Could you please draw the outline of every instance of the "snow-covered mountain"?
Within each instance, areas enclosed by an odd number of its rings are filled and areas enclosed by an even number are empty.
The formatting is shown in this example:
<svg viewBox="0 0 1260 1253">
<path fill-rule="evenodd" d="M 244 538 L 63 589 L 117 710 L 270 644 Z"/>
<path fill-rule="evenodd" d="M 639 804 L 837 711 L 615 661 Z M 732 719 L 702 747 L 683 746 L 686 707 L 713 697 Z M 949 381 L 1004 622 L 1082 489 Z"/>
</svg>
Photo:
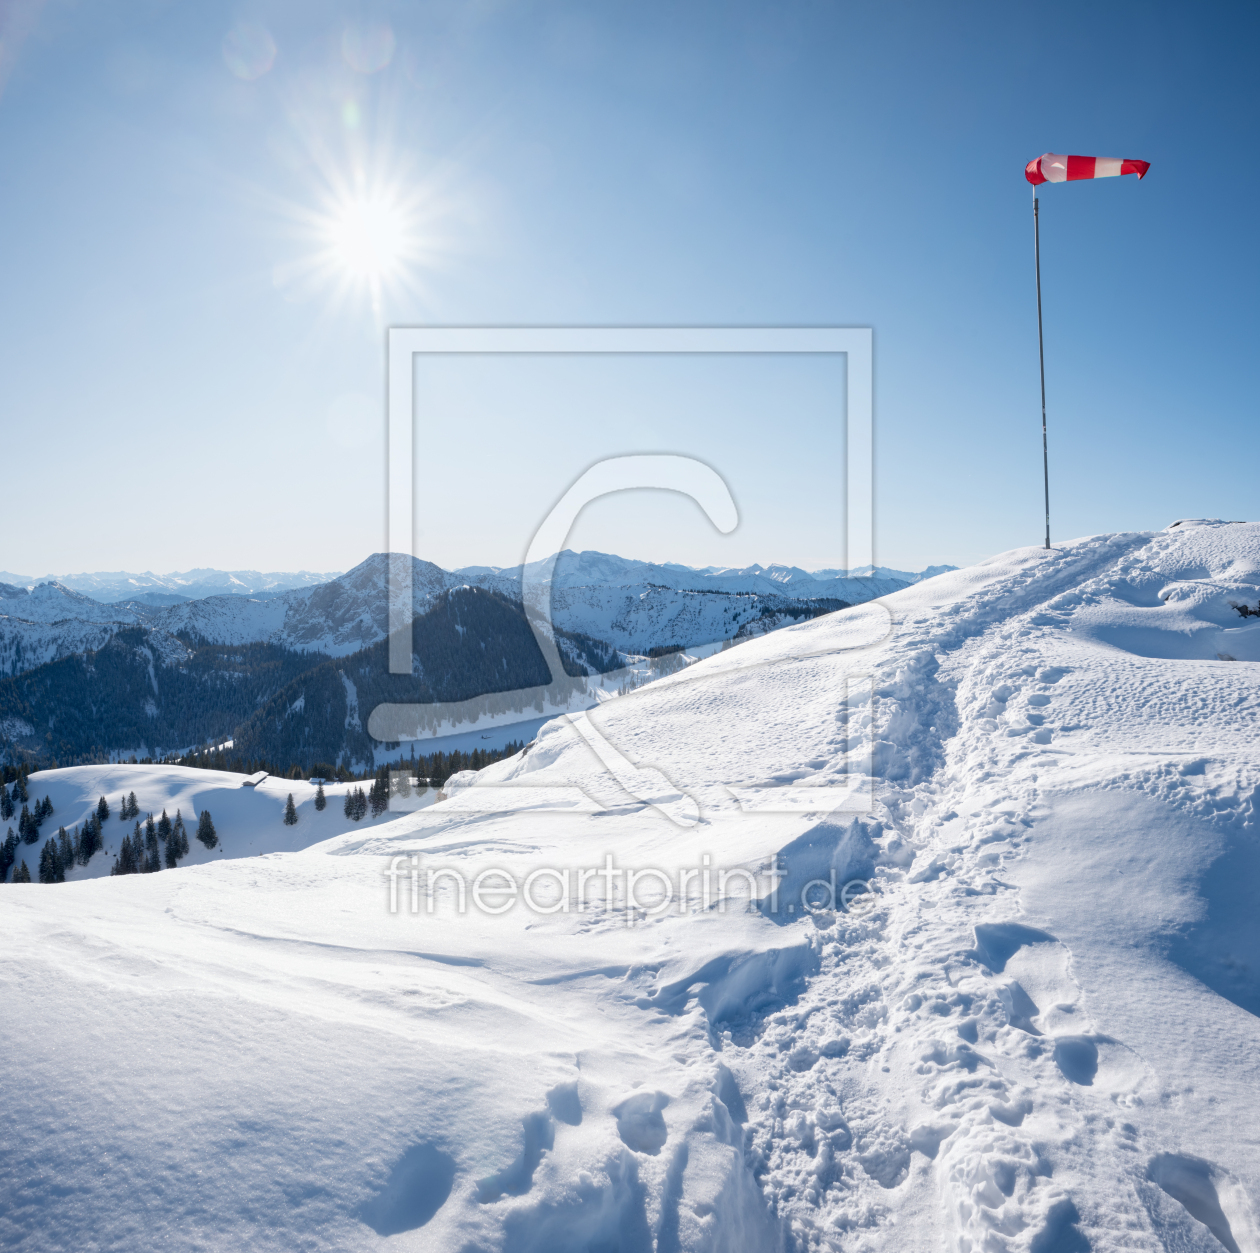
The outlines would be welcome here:
<svg viewBox="0 0 1260 1253">
<path fill-rule="evenodd" d="M 127 605 L 106 605 L 55 582 L 48 582 L 29 588 L 0 582 L 0 676 L 20 673 L 60 658 L 102 647 L 121 627 L 136 624 L 141 618 L 135 607 Z"/>
<path fill-rule="evenodd" d="M 131 600 L 106 603 L 57 581 L 32 586 L 0 584 L 0 674 L 14 674 L 70 653 L 100 646 L 119 626 L 139 624 L 172 635 L 190 632 L 212 643 L 266 642 L 297 650 L 343 657 L 385 638 L 388 616 L 388 557 L 377 553 L 346 574 L 315 585 L 297 587 L 261 598 L 242 594 L 207 595 L 167 605 Z M 759 617 L 763 626 L 776 625 L 771 614 L 805 601 L 857 603 L 893 592 L 911 582 L 880 571 L 868 578 L 779 579 L 756 567 L 736 572 L 690 571 L 686 567 L 655 565 L 598 553 L 564 552 L 556 558 L 552 575 L 538 583 L 561 629 L 586 633 L 625 651 L 641 651 L 664 645 L 696 646 L 727 639 Z M 424 560 L 412 559 L 415 612 L 422 614 L 439 594 L 464 585 L 478 586 L 520 599 L 520 570 L 473 566 L 452 573 Z"/>
<path fill-rule="evenodd" d="M 31 588 L 0 583 L 0 616 L 17 618 L 23 621 L 42 623 L 54 623 L 73 619 L 84 622 L 121 622 L 134 623 L 140 620 L 138 614 L 127 605 L 105 604 L 57 582 L 43 582 Z"/>
<path fill-rule="evenodd" d="M 660 564 L 626 559 L 593 551 L 567 551 L 524 568 L 533 576 L 546 575 L 544 581 L 557 588 L 592 587 L 666 587 L 681 590 L 718 591 L 731 593 L 786 594 L 796 597 L 842 599 L 853 604 L 887 594 L 926 576 L 894 571 L 880 567 L 854 571 L 826 570 L 811 573 L 797 567 L 779 565 L 732 568 L 713 566 L 694 568 L 672 563 Z M 469 566 L 454 572 L 473 581 L 499 578 L 520 586 L 522 567 Z M 932 567 L 932 573 L 940 573 L 954 567 Z"/>
<path fill-rule="evenodd" d="M 156 605 L 171 603 L 171 598 L 192 599 L 225 594 L 258 597 L 268 597 L 292 589 L 318 585 L 337 577 L 337 573 L 293 572 L 223 571 L 207 568 L 197 568 L 186 572 L 166 574 L 117 572 L 50 575 L 40 579 L 0 572 L 0 582 L 30 588 L 39 583 L 53 582 L 102 602 L 110 603 L 141 598 L 141 603 Z"/>
<path fill-rule="evenodd" d="M 113 1246 L 137 1249 L 246 1248 L 589 1250 L 787 1253 L 1246 1251 L 1260 1249 L 1260 970 L 1256 620 L 1238 610 L 1260 608 L 1260 524 L 1184 523 L 1165 532 L 1096 536 L 1050 550 L 1022 549 L 744 644 L 574 719 L 548 723 L 527 753 L 459 780 L 449 800 L 301 850 L 58 886 L 6 887 L 0 1036 L 14 1073 L 6 1089 L 0 1240 L 7 1249 Z M 254 847 L 288 838 L 272 804 Z M 81 1082 L 67 1059 L 105 1059 Z"/>
</svg>

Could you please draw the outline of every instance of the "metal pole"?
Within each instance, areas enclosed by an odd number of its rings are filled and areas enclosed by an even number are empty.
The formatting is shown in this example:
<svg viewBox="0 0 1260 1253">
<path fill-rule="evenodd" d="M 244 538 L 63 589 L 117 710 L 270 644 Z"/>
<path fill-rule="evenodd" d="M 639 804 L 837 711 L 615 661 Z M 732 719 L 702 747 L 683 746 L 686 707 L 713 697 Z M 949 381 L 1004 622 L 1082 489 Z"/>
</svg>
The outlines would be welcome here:
<svg viewBox="0 0 1260 1253">
<path fill-rule="evenodd" d="M 1046 531 L 1045 548 L 1050 550 L 1050 513 L 1048 475 L 1048 446 L 1047 442 L 1043 337 L 1039 245 L 1039 223 L 1038 200 L 1034 186 L 1034 224 L 1038 328 L 1042 423 Z"/>
</svg>

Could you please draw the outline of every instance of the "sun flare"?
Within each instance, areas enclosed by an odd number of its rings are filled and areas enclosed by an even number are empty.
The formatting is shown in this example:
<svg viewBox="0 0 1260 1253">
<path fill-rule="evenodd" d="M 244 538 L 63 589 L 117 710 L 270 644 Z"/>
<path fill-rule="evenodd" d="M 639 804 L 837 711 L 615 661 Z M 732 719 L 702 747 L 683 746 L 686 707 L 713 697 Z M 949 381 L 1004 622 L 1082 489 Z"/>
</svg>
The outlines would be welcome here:
<svg viewBox="0 0 1260 1253">
<path fill-rule="evenodd" d="M 379 284 L 396 275 L 407 262 L 409 255 L 408 223 L 405 213 L 387 198 L 364 196 L 349 200 L 338 206 L 328 223 L 328 242 L 336 263 L 349 277 Z"/>
</svg>

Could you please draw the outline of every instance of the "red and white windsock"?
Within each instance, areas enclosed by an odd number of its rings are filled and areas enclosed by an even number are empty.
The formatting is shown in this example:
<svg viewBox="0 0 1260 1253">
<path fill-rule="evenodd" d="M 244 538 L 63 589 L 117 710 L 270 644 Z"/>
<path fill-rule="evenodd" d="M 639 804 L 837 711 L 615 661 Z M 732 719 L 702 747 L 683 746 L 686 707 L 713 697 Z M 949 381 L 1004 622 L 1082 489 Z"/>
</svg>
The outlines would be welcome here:
<svg viewBox="0 0 1260 1253">
<path fill-rule="evenodd" d="M 1150 162 L 1132 159 L 1105 158 L 1047 153 L 1027 164 L 1025 171 L 1026 179 L 1035 186 L 1047 182 L 1059 182 L 1134 174 L 1141 180 L 1149 168 Z"/>
</svg>

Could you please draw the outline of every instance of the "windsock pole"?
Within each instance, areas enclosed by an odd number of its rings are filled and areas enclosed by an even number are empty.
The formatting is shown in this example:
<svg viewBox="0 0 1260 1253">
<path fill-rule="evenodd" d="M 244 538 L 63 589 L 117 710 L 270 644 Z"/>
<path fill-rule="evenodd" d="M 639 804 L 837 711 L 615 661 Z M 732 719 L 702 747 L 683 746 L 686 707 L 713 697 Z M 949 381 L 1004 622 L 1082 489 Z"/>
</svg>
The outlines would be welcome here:
<svg viewBox="0 0 1260 1253">
<path fill-rule="evenodd" d="M 1048 444 L 1047 440 L 1042 313 L 1039 244 L 1039 225 L 1038 198 L 1034 184 L 1034 197 L 1033 201 L 1038 332 L 1039 350 L 1043 455 L 1043 465 L 1045 500 L 1045 516 L 1046 524 L 1045 549 L 1050 550 L 1050 511 L 1048 477 Z"/>
<path fill-rule="evenodd" d="M 1133 174 L 1141 181 L 1149 169 L 1150 163 L 1143 160 L 1046 153 L 1026 164 L 1025 177 L 1033 187 L 1034 232 L 1037 294 L 1037 308 L 1042 412 L 1043 466 L 1045 489 L 1046 531 L 1045 548 L 1050 550 L 1049 500 L 1044 367 L 1044 347 L 1042 325 L 1038 202 L 1036 187 L 1041 183 L 1085 180 Z"/>
</svg>

